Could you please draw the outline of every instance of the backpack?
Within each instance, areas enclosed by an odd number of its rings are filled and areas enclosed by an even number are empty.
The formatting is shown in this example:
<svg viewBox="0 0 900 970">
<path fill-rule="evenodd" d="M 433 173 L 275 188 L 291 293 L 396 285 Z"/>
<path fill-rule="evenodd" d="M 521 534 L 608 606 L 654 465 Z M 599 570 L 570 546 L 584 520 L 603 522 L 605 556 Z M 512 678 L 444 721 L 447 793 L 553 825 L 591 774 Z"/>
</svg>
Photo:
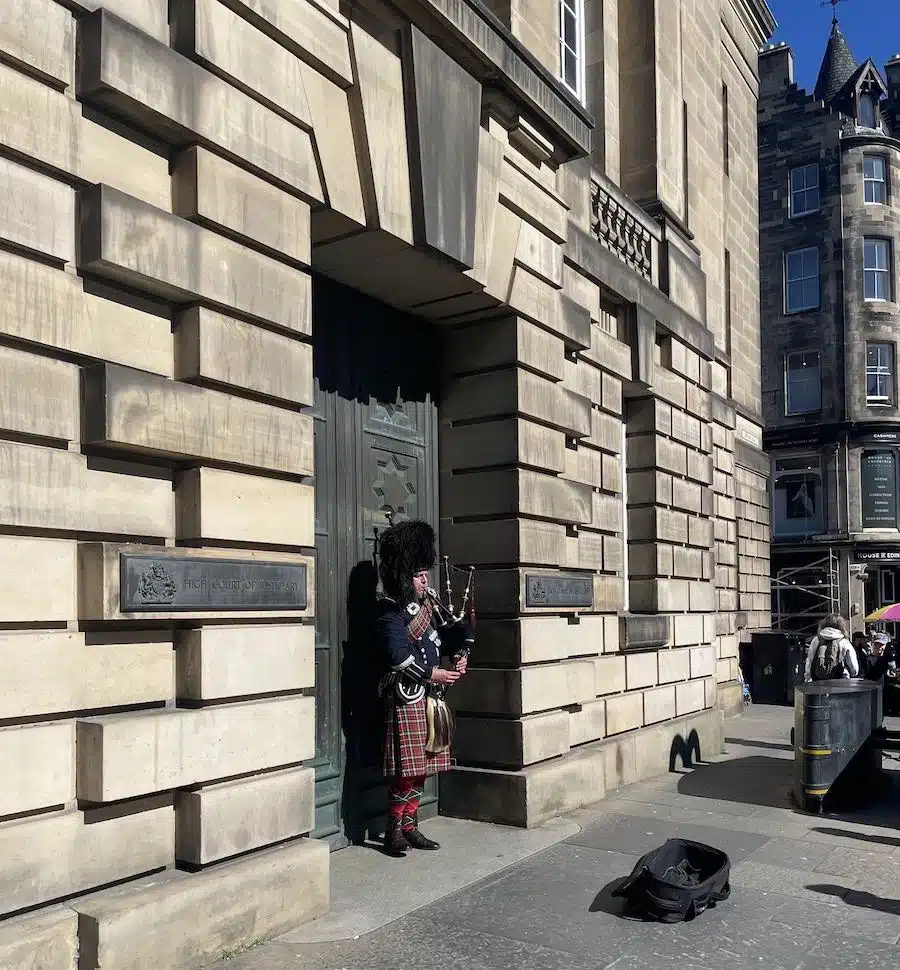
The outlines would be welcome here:
<svg viewBox="0 0 900 970">
<path fill-rule="evenodd" d="M 840 641 L 838 641 L 838 651 L 833 665 L 828 665 L 827 658 L 830 642 L 819 639 L 810 672 L 813 680 L 823 680 L 842 679 L 844 670 L 844 664 L 840 647 Z"/>
<path fill-rule="evenodd" d="M 692 919 L 730 896 L 730 860 L 724 852 L 706 845 L 688 840 L 670 839 L 666 843 L 643 856 L 636 864 L 631 874 L 620 887 L 613 891 L 612 896 L 624 898 L 633 912 L 647 919 L 667 923 L 673 923 Z"/>
</svg>

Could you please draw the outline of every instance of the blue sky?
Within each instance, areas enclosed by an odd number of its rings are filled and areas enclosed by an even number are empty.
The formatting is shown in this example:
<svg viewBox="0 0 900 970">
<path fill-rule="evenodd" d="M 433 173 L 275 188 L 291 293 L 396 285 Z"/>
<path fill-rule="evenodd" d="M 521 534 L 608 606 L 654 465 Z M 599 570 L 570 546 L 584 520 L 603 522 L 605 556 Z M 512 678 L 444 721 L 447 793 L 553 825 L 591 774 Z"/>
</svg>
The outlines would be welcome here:
<svg viewBox="0 0 900 970">
<path fill-rule="evenodd" d="M 767 0 L 779 24 L 773 42 L 784 41 L 793 48 L 795 57 L 795 81 L 809 91 L 813 89 L 831 29 L 832 11 L 830 6 L 822 7 L 819 0 Z M 838 4 L 837 9 L 841 27 L 858 62 L 871 57 L 880 70 L 894 53 L 900 53 L 900 0 L 846 0 Z"/>
</svg>

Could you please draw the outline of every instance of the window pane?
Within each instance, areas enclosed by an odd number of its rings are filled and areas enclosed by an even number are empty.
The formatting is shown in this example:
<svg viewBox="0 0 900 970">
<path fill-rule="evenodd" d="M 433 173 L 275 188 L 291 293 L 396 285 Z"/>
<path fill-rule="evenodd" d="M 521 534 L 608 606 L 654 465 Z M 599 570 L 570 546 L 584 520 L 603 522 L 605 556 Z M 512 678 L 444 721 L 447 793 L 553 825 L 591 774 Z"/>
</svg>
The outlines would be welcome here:
<svg viewBox="0 0 900 970">
<path fill-rule="evenodd" d="M 869 179 L 874 179 L 883 180 L 885 176 L 885 163 L 884 159 L 876 156 L 866 156 L 864 160 L 864 167 L 865 177 Z"/>
<path fill-rule="evenodd" d="M 563 36 L 565 44 L 573 51 L 577 51 L 578 46 L 576 38 L 577 36 L 577 25 L 575 16 L 573 12 L 567 8 L 564 8 L 563 15 Z"/>
<path fill-rule="evenodd" d="M 875 107 L 873 99 L 867 95 L 861 95 L 859 101 L 859 122 L 860 126 L 868 128 L 875 128 L 876 123 L 875 114 Z"/>
<path fill-rule="evenodd" d="M 566 84 L 574 90 L 577 90 L 577 62 L 574 53 L 566 47 L 564 50 L 564 69 L 563 78 Z"/>
<path fill-rule="evenodd" d="M 775 533 L 781 535 L 809 535 L 822 532 L 824 527 L 821 463 L 818 456 L 800 456 L 776 460 L 774 467 L 773 524 Z"/>
</svg>

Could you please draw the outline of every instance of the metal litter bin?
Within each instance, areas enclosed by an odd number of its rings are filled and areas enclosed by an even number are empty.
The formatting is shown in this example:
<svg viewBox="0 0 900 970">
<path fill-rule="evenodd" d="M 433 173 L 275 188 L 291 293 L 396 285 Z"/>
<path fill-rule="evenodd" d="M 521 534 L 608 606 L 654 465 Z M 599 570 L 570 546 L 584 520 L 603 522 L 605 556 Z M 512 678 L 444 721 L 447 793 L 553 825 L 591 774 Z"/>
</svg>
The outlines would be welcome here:
<svg viewBox="0 0 900 970">
<path fill-rule="evenodd" d="M 797 685 L 795 689 L 795 730 L 794 734 L 795 774 L 795 794 L 798 805 L 807 811 L 820 812 L 826 797 L 833 792 L 839 780 L 854 787 L 858 795 L 874 787 L 881 772 L 881 750 L 870 741 L 874 730 L 882 724 L 882 698 L 880 684 L 873 682 L 855 679 L 823 681 Z"/>
</svg>

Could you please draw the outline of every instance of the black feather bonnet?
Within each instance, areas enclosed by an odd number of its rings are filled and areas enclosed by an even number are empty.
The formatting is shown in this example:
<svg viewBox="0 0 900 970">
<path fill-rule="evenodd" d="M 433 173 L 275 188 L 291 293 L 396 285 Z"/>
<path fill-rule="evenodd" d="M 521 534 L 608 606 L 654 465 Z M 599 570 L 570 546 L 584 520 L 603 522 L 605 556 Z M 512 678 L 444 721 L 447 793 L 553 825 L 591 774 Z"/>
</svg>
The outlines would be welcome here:
<svg viewBox="0 0 900 970">
<path fill-rule="evenodd" d="M 424 569 L 431 570 L 436 562 L 436 539 L 434 529 L 426 522 L 406 520 L 394 525 L 381 534 L 378 539 L 379 573 L 385 595 L 404 605 L 412 600 L 412 576 Z"/>
</svg>

